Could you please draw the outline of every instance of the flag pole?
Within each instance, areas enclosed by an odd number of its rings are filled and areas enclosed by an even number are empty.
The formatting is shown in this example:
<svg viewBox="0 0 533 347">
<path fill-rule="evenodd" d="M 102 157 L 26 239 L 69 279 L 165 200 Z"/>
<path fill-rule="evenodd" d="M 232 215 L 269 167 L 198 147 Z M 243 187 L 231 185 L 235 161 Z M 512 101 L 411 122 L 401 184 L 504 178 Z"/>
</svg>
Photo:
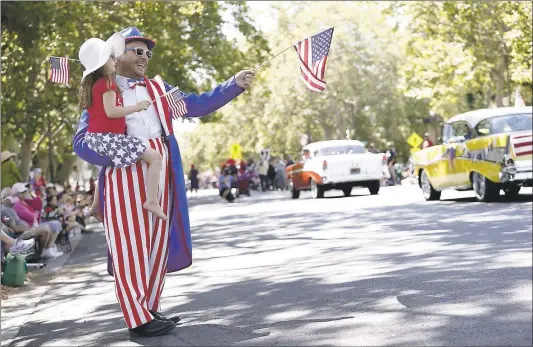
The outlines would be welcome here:
<svg viewBox="0 0 533 347">
<path fill-rule="evenodd" d="M 151 102 L 153 103 L 158 100 L 162 98 L 163 97 L 167 96 L 169 94 L 179 90 L 179 87 L 175 87 L 173 88 L 167 92 L 157 97 L 153 100 Z"/>
<path fill-rule="evenodd" d="M 284 49 L 266 61 L 262 63 L 256 67 L 255 67 L 253 71 L 254 73 L 260 68 L 265 65 L 278 56 L 294 46 L 295 45 L 292 45 Z"/>
<path fill-rule="evenodd" d="M 73 61 L 75 61 L 79 62 L 81 60 L 69 58 L 64 57 L 50 56 L 50 58 L 61 58 Z"/>
</svg>

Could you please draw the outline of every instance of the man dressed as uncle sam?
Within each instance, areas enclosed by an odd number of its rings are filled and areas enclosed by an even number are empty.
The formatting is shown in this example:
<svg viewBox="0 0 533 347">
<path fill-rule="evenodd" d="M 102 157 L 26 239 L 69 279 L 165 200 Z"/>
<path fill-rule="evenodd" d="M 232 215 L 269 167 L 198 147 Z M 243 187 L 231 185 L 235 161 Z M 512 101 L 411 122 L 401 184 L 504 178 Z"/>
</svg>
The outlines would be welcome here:
<svg viewBox="0 0 533 347">
<path fill-rule="evenodd" d="M 186 268 L 192 264 L 192 250 L 184 174 L 178 144 L 172 128 L 172 115 L 167 97 L 161 97 L 164 93 L 174 89 L 158 76 L 151 80 L 144 76 L 155 45 L 154 41 L 146 37 L 134 26 L 122 31 L 126 44 L 125 51 L 116 64 L 116 81 L 122 92 L 124 106 L 134 105 L 143 100 L 156 100 L 145 110 L 126 116 L 127 134 L 138 138 L 159 152 L 163 158 L 159 196 L 161 206 L 168 217 L 168 221 L 154 217 L 142 207 L 146 196 L 145 186 L 146 162 L 140 161 L 125 168 L 116 168 L 108 157 L 101 156 L 88 148 L 85 138 L 89 116 L 87 110 L 83 110 L 73 142 L 74 151 L 85 161 L 102 167 L 99 180 L 100 203 L 108 247 L 108 271 L 114 278 L 117 297 L 128 328 L 142 336 L 155 336 L 167 333 L 175 327 L 179 317 L 167 318 L 160 313 L 160 302 L 166 274 Z M 244 70 L 209 92 L 200 95 L 183 93 L 187 117 L 200 117 L 210 114 L 241 94 L 252 82 L 255 74 L 250 70 Z"/>
</svg>

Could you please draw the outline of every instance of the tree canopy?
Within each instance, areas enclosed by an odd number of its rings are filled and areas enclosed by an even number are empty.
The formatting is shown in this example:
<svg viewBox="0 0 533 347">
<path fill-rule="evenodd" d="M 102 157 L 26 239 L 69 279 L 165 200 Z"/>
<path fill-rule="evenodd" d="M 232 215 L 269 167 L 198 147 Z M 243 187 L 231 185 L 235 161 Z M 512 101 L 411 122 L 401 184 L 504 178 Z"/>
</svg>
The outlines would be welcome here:
<svg viewBox="0 0 533 347">
<path fill-rule="evenodd" d="M 439 121 L 472 109 L 513 104 L 515 87 L 521 86 L 524 99 L 529 106 L 532 98 L 531 2 L 424 2 L 272 2 L 278 20 L 273 31 L 264 34 L 259 30 L 246 2 L 2 2 L 2 145 L 21 153 L 23 174 L 27 174 L 31 158 L 44 156 L 52 138 L 53 154 L 61 162 L 72 156 L 71 137 L 79 115 L 77 108 L 77 88 L 82 66 L 71 63 L 71 86 L 63 86 L 50 83 L 48 57 L 52 55 L 76 58 L 81 43 L 91 36 L 106 38 L 113 32 L 134 24 L 158 43 L 147 74 L 161 74 L 164 79 L 186 91 L 196 92 L 205 91 L 243 68 L 256 66 L 273 54 L 334 25 L 335 29 L 326 69 L 327 89 L 322 94 L 310 93 L 304 88 L 295 51 L 290 49 L 261 69 L 251 89 L 215 114 L 203 119 L 197 129 L 178 138 L 185 164 L 195 163 L 201 169 L 212 168 L 228 158 L 231 144 L 240 143 L 245 158 L 255 157 L 262 148 L 269 148 L 275 156 L 297 155 L 301 147 L 300 139 L 304 133 L 314 141 L 349 137 L 375 144 L 381 150 L 394 145 L 404 160 L 410 154 L 406 139 L 412 132 L 422 133 L 429 131 L 438 136 Z M 236 30 L 246 39 L 243 45 L 225 36 L 222 30 L 229 12 Z"/>
<path fill-rule="evenodd" d="M 249 16 L 246 2 L 201 2 L 197 1 L 165 2 L 21 2 L 2 1 L 2 120 L 3 146 L 21 152 L 22 160 L 22 174 L 27 175 L 31 158 L 49 145 L 48 135 L 54 134 L 53 153 L 61 162 L 64 156 L 72 155 L 71 138 L 80 113 L 77 107 L 77 91 L 82 70 L 78 62 L 70 62 L 70 86 L 54 84 L 48 81 L 49 71 L 49 56 L 77 58 L 79 48 L 84 41 L 91 37 L 107 38 L 114 32 L 133 25 L 157 41 L 157 48 L 149 65 L 169 83 L 179 85 L 181 89 L 194 92 L 209 88 L 213 81 L 224 80 L 241 69 L 263 59 L 268 49 L 266 41 L 255 28 Z M 226 10 L 233 15 L 236 27 L 248 40 L 251 48 L 245 51 L 238 48 L 236 42 L 227 38 L 222 32 L 222 14 Z M 210 76 L 206 79 L 198 79 L 198 74 Z"/>
<path fill-rule="evenodd" d="M 246 158 L 255 156 L 263 148 L 269 148 L 275 156 L 297 155 L 301 147 L 300 139 L 304 133 L 310 135 L 311 141 L 345 138 L 347 130 L 351 138 L 373 143 L 382 150 L 395 145 L 404 161 L 411 154 L 406 139 L 413 131 L 421 135 L 428 130 L 437 138 L 440 122 L 467 110 L 514 103 L 514 87 L 523 84 L 522 93 L 527 104 L 531 104 L 531 3 L 519 2 L 419 2 L 281 2 L 275 4 L 278 20 L 276 28 L 267 37 L 273 54 L 309 36 L 333 26 L 335 30 L 326 68 L 326 90 L 321 94 L 307 92 L 304 87 L 295 50 L 289 50 L 261 70 L 259 78 L 251 90 L 223 110 L 224 117 L 217 124 L 202 124 L 183 140 L 186 162 L 213 167 L 228 157 L 231 143 L 241 143 Z"/>
</svg>

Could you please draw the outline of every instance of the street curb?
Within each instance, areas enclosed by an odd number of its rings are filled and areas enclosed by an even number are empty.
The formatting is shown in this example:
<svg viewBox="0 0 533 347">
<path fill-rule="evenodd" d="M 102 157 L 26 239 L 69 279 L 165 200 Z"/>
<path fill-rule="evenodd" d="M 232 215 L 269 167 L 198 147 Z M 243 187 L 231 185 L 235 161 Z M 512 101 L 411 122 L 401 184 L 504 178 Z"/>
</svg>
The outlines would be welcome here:
<svg viewBox="0 0 533 347">
<path fill-rule="evenodd" d="M 60 271 L 73 253 L 78 245 L 85 236 L 82 232 L 81 237 L 77 237 L 71 241 L 71 252 L 67 253 L 63 256 L 49 260 L 43 270 L 39 275 L 44 276 L 49 275 L 48 279 L 43 283 L 39 283 L 38 288 L 34 288 L 37 292 L 36 296 L 30 300 L 31 304 L 29 306 L 27 292 L 16 293 L 8 299 L 8 304 L 5 302 L 2 303 L 1 312 L 1 328 L 2 332 L 1 337 L 1 347 L 10 347 L 13 341 L 17 338 L 21 328 L 25 325 L 29 317 L 35 313 L 37 307 L 41 302 L 51 285 L 49 283 L 52 278 L 52 275 Z M 5 312 L 4 308 L 9 309 L 15 306 L 14 312 Z M 26 307 L 21 310 L 20 307 Z"/>
</svg>

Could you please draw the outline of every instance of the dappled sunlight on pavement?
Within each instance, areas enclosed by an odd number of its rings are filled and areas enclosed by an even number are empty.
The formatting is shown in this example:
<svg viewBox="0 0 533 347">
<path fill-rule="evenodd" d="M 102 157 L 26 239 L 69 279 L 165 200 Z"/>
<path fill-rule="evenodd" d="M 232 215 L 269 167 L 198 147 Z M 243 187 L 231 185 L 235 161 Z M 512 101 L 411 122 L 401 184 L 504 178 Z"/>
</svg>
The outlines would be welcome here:
<svg viewBox="0 0 533 347">
<path fill-rule="evenodd" d="M 167 276 L 163 298 L 163 314 L 181 314 L 183 321 L 170 335 L 154 338 L 136 338 L 129 335 L 116 302 L 112 278 L 107 275 L 105 262 L 106 248 L 103 231 L 87 234 L 67 263 L 63 273 L 50 282 L 50 288 L 14 341 L 13 346 L 38 345 L 159 345 L 172 346 L 205 345 L 531 345 L 531 195 L 523 194 L 517 202 L 482 204 L 470 201 L 467 192 L 448 195 L 445 201 L 426 203 L 412 186 L 384 188 L 377 197 L 355 189 L 351 198 L 313 200 L 304 195 L 301 200 L 290 200 L 285 192 L 269 192 L 254 198 L 243 198 L 231 205 L 219 200 L 192 206 L 193 264 L 190 268 Z"/>
</svg>

